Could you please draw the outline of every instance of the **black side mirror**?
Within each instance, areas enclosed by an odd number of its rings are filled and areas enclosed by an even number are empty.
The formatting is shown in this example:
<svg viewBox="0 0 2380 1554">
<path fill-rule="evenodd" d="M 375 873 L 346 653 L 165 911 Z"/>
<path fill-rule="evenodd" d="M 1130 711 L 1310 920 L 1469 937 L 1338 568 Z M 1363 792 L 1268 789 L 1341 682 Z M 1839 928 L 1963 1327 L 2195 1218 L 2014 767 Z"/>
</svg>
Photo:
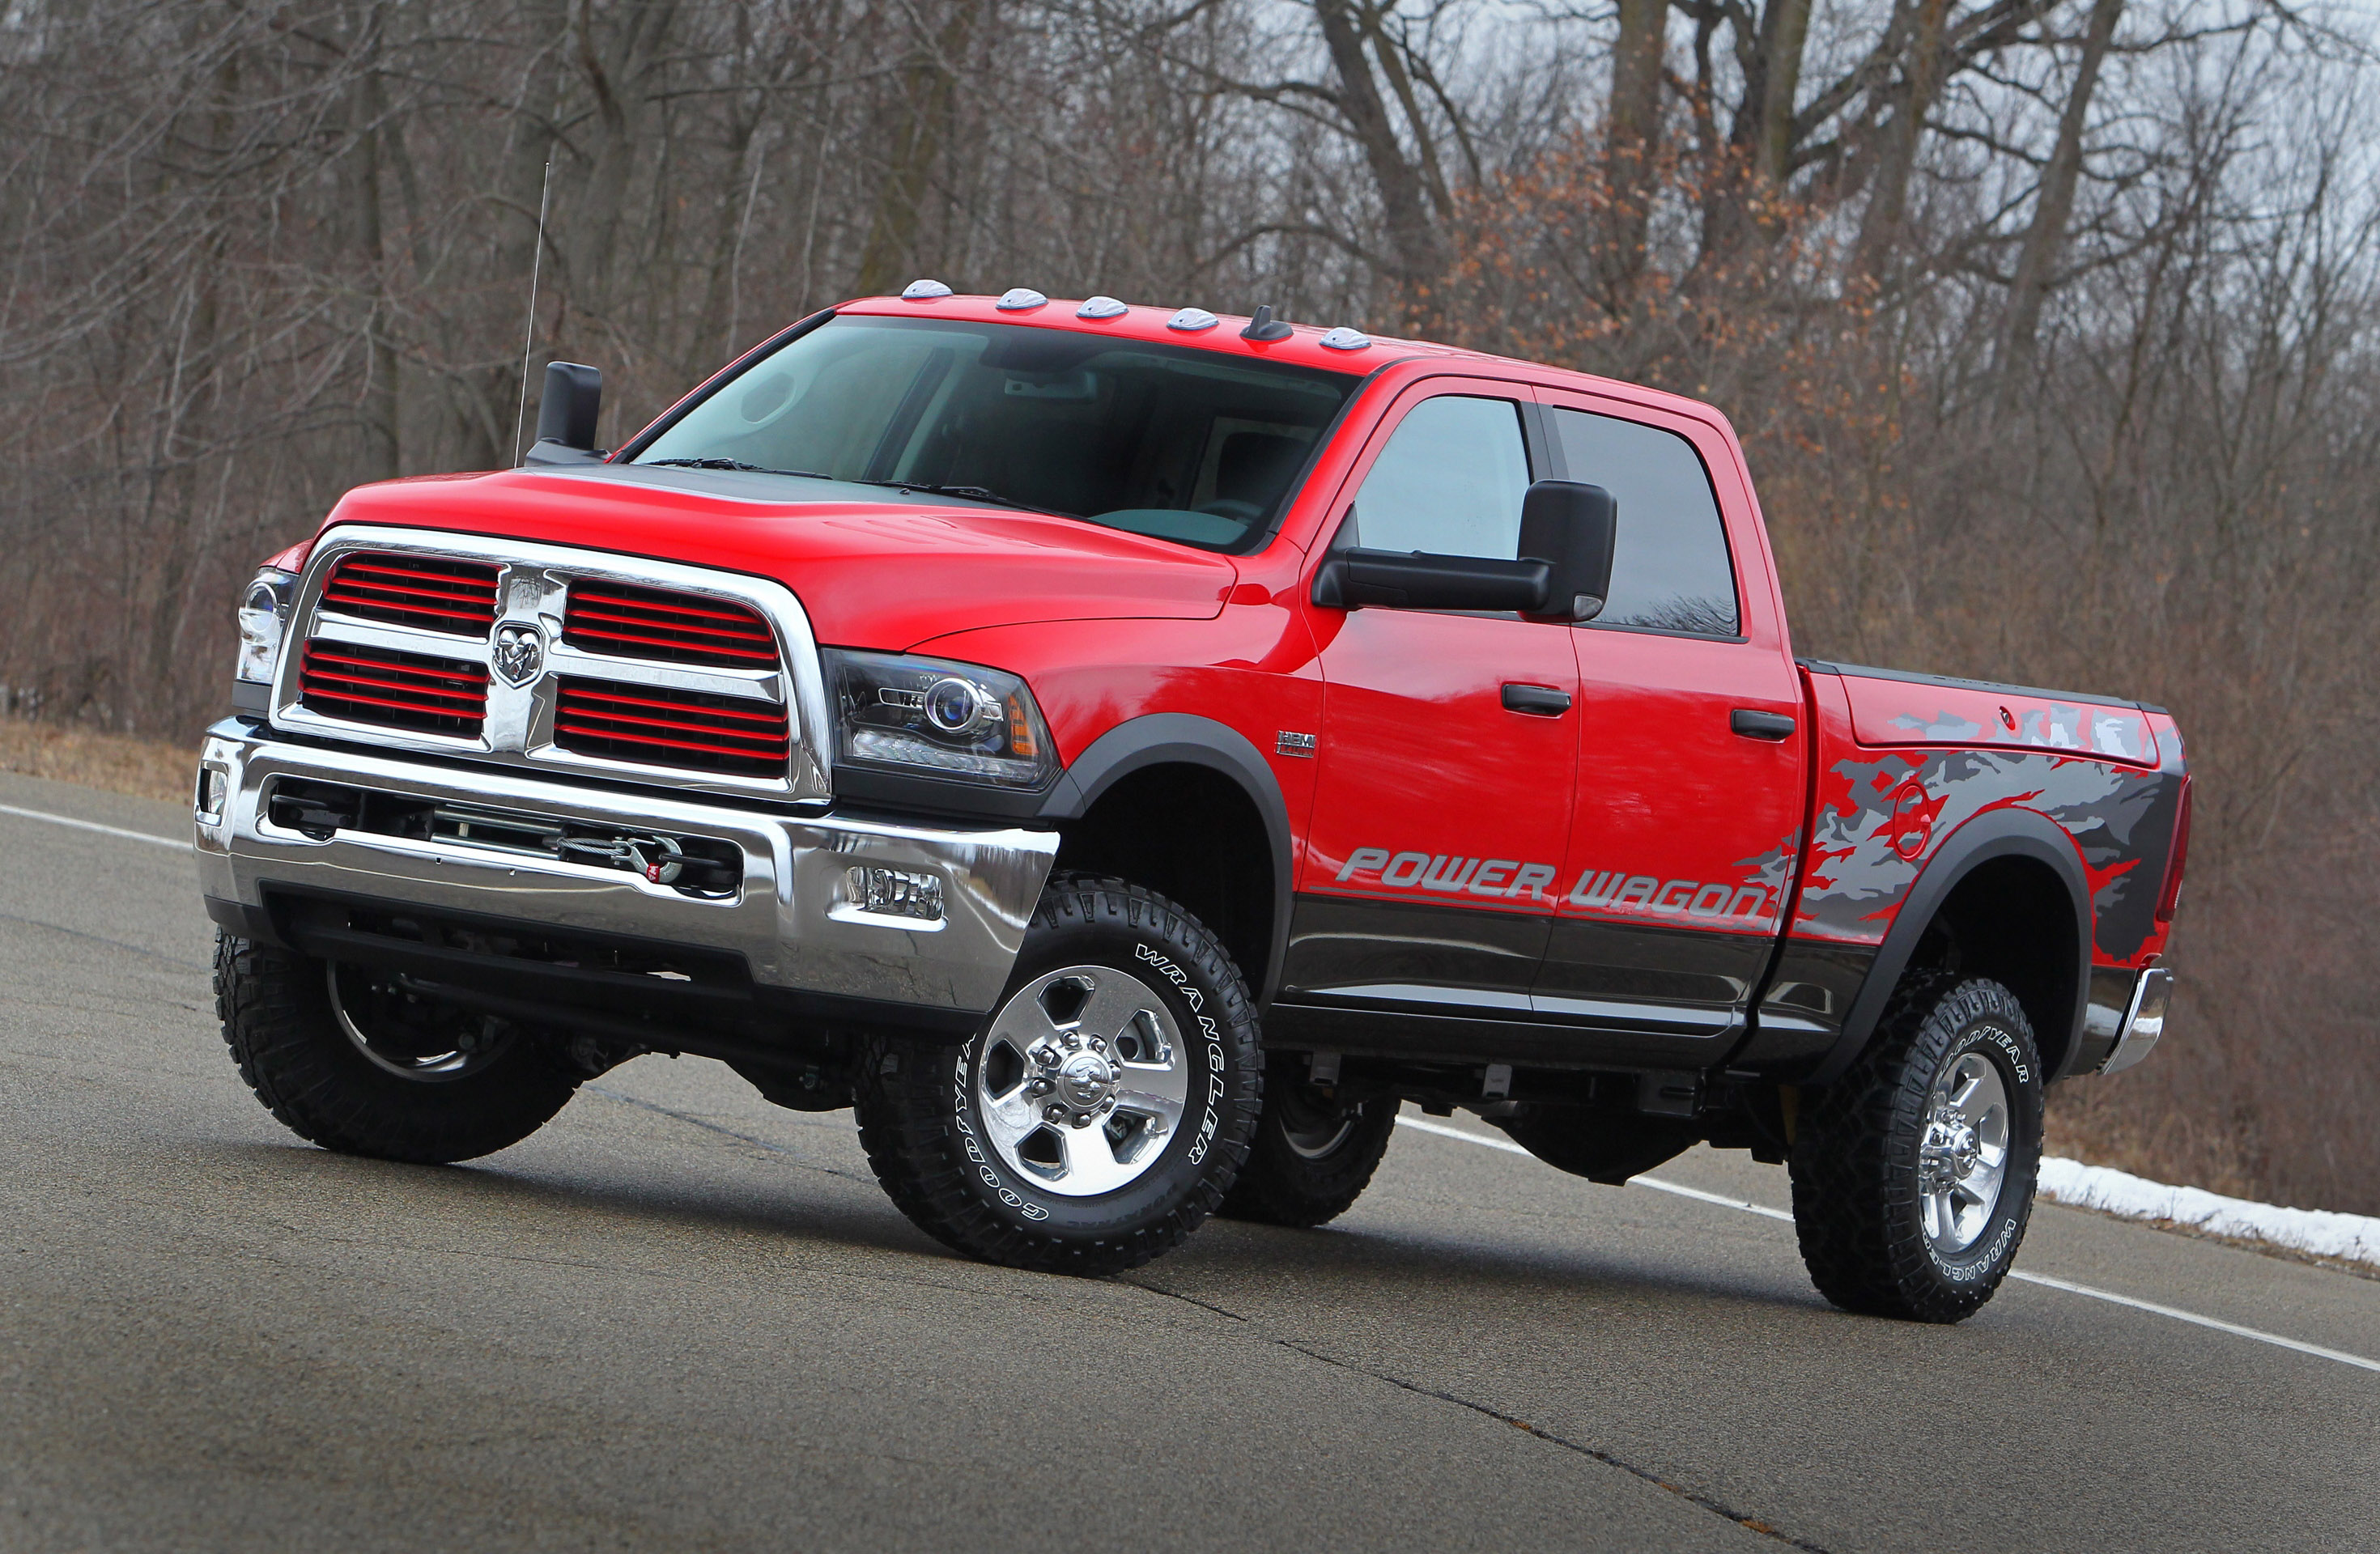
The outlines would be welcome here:
<svg viewBox="0 0 2380 1554">
<path fill-rule="evenodd" d="M 523 461 L 528 465 L 579 464 L 601 458 L 595 445 L 601 395 L 601 373 L 597 367 L 558 361 L 548 364 L 541 399 L 537 439 Z"/>
<path fill-rule="evenodd" d="M 1318 606 L 1345 609 L 1367 606 L 1425 610 L 1540 613 L 1547 608 L 1551 567 L 1544 560 L 1507 560 L 1350 548 L 1331 554 L 1317 572 L 1311 601 Z"/>
<path fill-rule="evenodd" d="M 1520 556 L 1544 561 L 1550 568 L 1549 585 L 1540 618 L 1564 622 L 1588 622 L 1599 613 L 1608 600 L 1616 543 L 1616 500 L 1606 489 L 1591 484 L 1542 480 L 1531 485 L 1524 496 L 1518 547 Z"/>
</svg>

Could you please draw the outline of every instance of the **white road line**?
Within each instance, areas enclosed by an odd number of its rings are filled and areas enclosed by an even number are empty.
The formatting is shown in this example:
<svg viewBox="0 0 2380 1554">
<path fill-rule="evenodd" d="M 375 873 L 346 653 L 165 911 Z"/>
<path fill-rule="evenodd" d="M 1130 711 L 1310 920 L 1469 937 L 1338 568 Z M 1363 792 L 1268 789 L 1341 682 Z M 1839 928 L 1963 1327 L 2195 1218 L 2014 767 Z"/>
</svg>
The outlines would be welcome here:
<svg viewBox="0 0 2380 1554">
<path fill-rule="evenodd" d="M 1519 1145 L 1504 1140 L 1485 1136 L 1463 1130 L 1400 1113 L 1396 1120 L 1398 1124 L 1431 1134 L 1462 1140 L 1512 1154 L 1526 1156 L 1529 1152 Z"/>
<path fill-rule="evenodd" d="M 193 845 L 188 839 L 174 839 L 50 813 L 0 804 L 0 814 L 44 821 L 68 827 L 186 851 Z"/>
<path fill-rule="evenodd" d="M 2079 1294 L 2158 1315 L 2187 1323 L 2246 1338 L 2374 1372 L 2380 1372 L 2380 1361 L 2298 1341 L 2169 1306 L 2068 1281 L 2049 1276 L 2011 1269 L 2010 1277 L 2038 1285 Z"/>
<path fill-rule="evenodd" d="M 2380 1374 L 2379 1361 L 2271 1333 L 2178 1308 L 2049 1276 L 2012 1269 L 2010 1277 L 2019 1281 L 2120 1305 Z M 1786 1211 L 1640 1174 L 1631 1184 L 1791 1223 L 1792 1216 Z M 1505 1152 L 1524 1155 L 1528 1152 L 1516 1144 L 1400 1113 L 1396 1121 L 1400 1125 Z"/>
</svg>

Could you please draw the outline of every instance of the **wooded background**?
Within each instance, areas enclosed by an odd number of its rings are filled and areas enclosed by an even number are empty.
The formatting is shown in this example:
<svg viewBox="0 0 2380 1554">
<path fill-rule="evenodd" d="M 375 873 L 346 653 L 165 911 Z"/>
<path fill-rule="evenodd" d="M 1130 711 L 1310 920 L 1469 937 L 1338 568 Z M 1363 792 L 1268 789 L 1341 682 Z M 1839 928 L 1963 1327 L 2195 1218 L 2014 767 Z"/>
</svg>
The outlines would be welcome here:
<svg viewBox="0 0 2380 1554">
<path fill-rule="evenodd" d="M 2379 1212 L 2380 690 L 2373 682 L 2380 492 L 2374 74 L 2360 17 L 2251 0 L 0 0 L 0 416 L 16 431 L 0 480 L 0 701 L 18 715 L 186 738 L 225 704 L 234 593 L 261 556 L 308 533 L 344 487 L 370 479 L 511 463 L 540 194 L 552 166 L 536 354 L 601 363 L 614 440 L 739 349 L 817 307 L 930 274 L 974 292 L 1024 285 L 1418 334 L 1672 388 L 1716 402 L 1743 433 L 1779 555 L 1799 652 L 2139 698 L 2177 711 L 2198 774 L 2196 842 L 2176 953 L 2185 989 L 2164 1048 L 2142 1069 L 2058 1093 L 2052 1147 L 2171 1180 L 2307 1205 Z"/>
</svg>

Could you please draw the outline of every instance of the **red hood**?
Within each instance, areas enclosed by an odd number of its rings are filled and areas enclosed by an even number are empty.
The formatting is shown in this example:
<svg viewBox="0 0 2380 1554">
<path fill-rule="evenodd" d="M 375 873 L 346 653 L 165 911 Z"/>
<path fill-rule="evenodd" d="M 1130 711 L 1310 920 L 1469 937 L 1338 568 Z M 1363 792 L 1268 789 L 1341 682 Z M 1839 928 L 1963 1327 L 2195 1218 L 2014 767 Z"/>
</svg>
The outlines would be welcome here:
<svg viewBox="0 0 2380 1554">
<path fill-rule="evenodd" d="M 605 466 L 408 479 L 358 488 L 342 499 L 324 527 L 358 523 L 413 527 L 577 545 L 757 575 L 783 582 L 801 599 L 820 644 L 897 650 L 951 632 L 1055 620 L 1145 617 L 1212 618 L 1238 577 L 1232 564 L 1220 556 L 1078 521 L 915 497 L 851 502 L 847 486 L 805 481 L 796 486 L 778 476 Z"/>
</svg>

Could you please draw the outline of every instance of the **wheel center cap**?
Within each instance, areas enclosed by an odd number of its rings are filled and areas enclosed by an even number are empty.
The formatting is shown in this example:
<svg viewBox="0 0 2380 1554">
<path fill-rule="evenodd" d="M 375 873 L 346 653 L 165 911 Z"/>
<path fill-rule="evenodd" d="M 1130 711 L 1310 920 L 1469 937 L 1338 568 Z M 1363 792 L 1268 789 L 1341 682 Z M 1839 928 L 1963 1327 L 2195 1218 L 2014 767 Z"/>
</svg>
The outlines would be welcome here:
<svg viewBox="0 0 2380 1554">
<path fill-rule="evenodd" d="M 1053 1076 L 1057 1092 L 1064 1101 L 1077 1110 L 1087 1110 L 1106 1100 L 1116 1086 L 1116 1070 L 1103 1056 L 1088 1051 L 1076 1051 L 1067 1055 L 1058 1067 Z"/>
<path fill-rule="evenodd" d="M 1921 1173 L 1927 1181 L 1927 1184 L 1937 1189 L 1964 1178 L 1973 1171 L 1981 1157 L 1981 1138 L 1973 1124 L 1954 1114 L 1937 1114 L 1930 1120 L 1926 1135 L 1921 1146 Z"/>
</svg>

